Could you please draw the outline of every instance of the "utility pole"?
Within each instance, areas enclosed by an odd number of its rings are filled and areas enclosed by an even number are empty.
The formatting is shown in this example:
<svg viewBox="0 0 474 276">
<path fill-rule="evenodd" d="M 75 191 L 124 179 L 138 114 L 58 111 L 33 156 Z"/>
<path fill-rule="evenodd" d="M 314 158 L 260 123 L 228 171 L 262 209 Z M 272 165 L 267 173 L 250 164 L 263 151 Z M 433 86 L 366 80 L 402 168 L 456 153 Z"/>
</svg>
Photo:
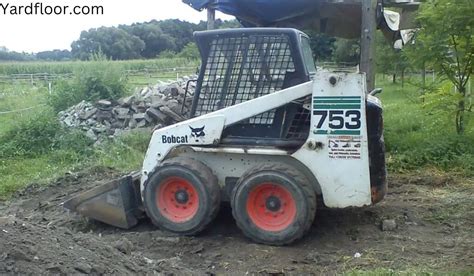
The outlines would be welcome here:
<svg viewBox="0 0 474 276">
<path fill-rule="evenodd" d="M 210 6 L 208 6 L 207 9 L 207 30 L 211 30 L 215 28 L 215 9 Z"/>
<path fill-rule="evenodd" d="M 367 89 L 367 93 L 373 90 L 375 86 L 375 46 L 376 48 L 375 40 L 376 22 L 376 18 L 377 0 L 361 0 L 361 26 L 360 49 L 360 71 L 364 72 L 366 73 Z"/>
</svg>

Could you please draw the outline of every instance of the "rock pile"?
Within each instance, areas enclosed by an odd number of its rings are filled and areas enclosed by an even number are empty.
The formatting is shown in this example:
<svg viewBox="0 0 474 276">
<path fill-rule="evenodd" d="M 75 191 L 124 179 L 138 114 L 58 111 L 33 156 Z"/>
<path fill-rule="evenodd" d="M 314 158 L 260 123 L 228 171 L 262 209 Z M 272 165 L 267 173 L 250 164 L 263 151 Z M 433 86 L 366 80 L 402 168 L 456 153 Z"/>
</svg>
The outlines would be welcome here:
<svg viewBox="0 0 474 276">
<path fill-rule="evenodd" d="M 131 129 L 149 127 L 160 128 L 186 119 L 191 105 L 195 87 L 195 82 L 190 82 L 187 95 L 185 95 L 185 90 L 186 82 L 191 78 L 185 77 L 178 81 L 171 83 L 161 83 L 154 86 L 149 86 L 142 89 L 131 96 L 120 99 L 116 101 L 102 100 L 92 103 L 83 101 L 76 105 L 71 107 L 64 111 L 59 112 L 59 119 L 62 124 L 67 127 L 80 129 L 85 132 L 87 136 L 96 141 L 103 137 L 113 137 Z"/>
</svg>

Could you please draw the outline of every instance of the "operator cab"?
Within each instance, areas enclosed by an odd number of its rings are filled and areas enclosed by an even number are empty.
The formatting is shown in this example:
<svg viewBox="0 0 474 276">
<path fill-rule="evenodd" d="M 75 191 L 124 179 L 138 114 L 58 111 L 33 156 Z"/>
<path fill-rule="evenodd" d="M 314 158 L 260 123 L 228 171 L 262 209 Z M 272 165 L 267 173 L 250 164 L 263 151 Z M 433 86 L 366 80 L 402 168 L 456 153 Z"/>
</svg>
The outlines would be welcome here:
<svg viewBox="0 0 474 276">
<path fill-rule="evenodd" d="M 190 116 L 195 117 L 202 115 L 284 89 L 310 81 L 316 70 L 307 35 L 295 29 L 285 28 L 247 28 L 245 29 L 227 29 L 197 32 L 193 33 L 201 55 L 202 61 Z M 305 102 L 310 102 L 310 96 L 260 114 L 226 128 L 223 133 L 221 144 L 274 146 L 284 148 L 295 149 L 301 146 L 308 136 L 310 123 L 310 110 L 304 107 Z"/>
</svg>

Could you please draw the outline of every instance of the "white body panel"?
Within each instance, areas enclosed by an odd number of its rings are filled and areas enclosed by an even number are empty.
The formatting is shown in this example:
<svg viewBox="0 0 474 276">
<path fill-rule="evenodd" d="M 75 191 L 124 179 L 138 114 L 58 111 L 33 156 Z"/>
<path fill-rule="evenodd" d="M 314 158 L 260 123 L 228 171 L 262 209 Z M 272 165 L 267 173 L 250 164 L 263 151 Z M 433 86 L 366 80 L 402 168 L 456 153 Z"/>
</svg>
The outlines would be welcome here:
<svg viewBox="0 0 474 276">
<path fill-rule="evenodd" d="M 148 174 L 152 172 L 174 147 L 181 145 L 207 145 L 218 144 L 224 127 L 267 111 L 308 95 L 312 94 L 312 82 L 308 82 L 302 84 L 235 105 L 201 116 L 194 118 L 166 127 L 154 131 L 147 150 L 142 168 L 141 187 L 142 192 L 144 189 L 144 184 L 148 178 Z M 203 133 L 192 134 L 191 129 L 203 128 Z M 164 142 L 163 137 L 171 139 Z"/>
<path fill-rule="evenodd" d="M 218 177 L 219 183 L 223 187 L 226 177 L 239 177 L 248 169 L 261 162 L 284 162 L 289 163 L 311 175 L 314 182 L 315 191 L 323 194 L 324 202 L 328 207 L 342 207 L 367 205 L 371 203 L 367 131 L 365 111 L 365 82 L 363 74 L 318 72 L 312 81 L 273 93 L 157 130 L 153 134 L 142 168 L 141 187 L 142 193 L 148 176 L 169 154 L 193 157 L 207 164 Z M 292 154 L 286 151 L 272 148 L 204 147 L 199 146 L 218 144 L 225 127 L 311 94 L 314 100 L 312 112 L 328 114 L 324 121 L 321 116 L 311 116 L 311 132 L 305 144 L 298 150 Z M 328 79 L 333 76 L 338 80 L 334 86 L 330 84 Z M 340 148 L 329 147 L 329 143 L 341 143 Z M 179 146 L 190 146 L 181 151 Z M 332 130 L 329 123 L 337 128 Z M 325 103 L 318 107 L 320 101 Z M 328 110 L 321 109 L 329 106 Z"/>
<path fill-rule="evenodd" d="M 211 169 L 218 179 L 219 186 L 224 187 L 226 183 L 226 178 L 232 177 L 235 178 L 239 178 L 243 173 L 261 163 L 278 162 L 288 164 L 302 171 L 310 178 L 312 178 L 311 172 L 302 164 L 297 160 L 291 156 L 288 152 L 280 150 L 264 149 L 249 149 L 249 151 L 245 151 L 239 148 L 218 148 L 218 152 L 214 148 L 184 147 L 180 147 L 172 154 L 175 155 L 193 158 L 204 163 Z M 315 191 L 319 194 L 321 193 L 318 184 L 314 178 L 315 183 L 314 184 Z"/>
<path fill-rule="evenodd" d="M 309 136 L 306 144 L 291 156 L 299 160 L 310 169 L 318 181 L 322 192 L 325 205 L 329 207 L 339 208 L 351 206 L 361 206 L 371 204 L 370 178 L 369 167 L 368 141 L 365 111 L 365 79 L 363 74 L 351 73 L 331 73 L 323 72 L 316 75 L 313 88 L 313 112 L 318 111 L 327 112 L 328 118 L 318 127 L 322 116 L 313 114 L 311 118 L 311 126 Z M 339 129 L 329 127 L 331 114 L 329 112 L 333 112 L 334 125 L 339 125 L 340 116 L 344 116 L 344 124 L 356 126 L 357 122 L 353 123 L 352 118 L 356 119 L 357 109 L 360 115 L 360 127 L 349 129 L 345 126 Z M 335 77 L 337 81 L 335 85 L 331 85 L 329 81 L 330 77 Z"/>
</svg>

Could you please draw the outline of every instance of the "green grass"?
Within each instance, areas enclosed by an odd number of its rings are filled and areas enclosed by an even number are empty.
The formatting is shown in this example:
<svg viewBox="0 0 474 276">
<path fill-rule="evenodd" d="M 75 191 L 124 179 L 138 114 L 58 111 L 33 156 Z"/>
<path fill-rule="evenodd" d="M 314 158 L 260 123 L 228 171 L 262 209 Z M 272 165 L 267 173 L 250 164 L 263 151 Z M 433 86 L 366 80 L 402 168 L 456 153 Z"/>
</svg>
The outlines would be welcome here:
<svg viewBox="0 0 474 276">
<path fill-rule="evenodd" d="M 84 164 L 75 160 L 62 158 L 60 153 L 54 152 L 42 156 L 25 158 L 26 157 L 0 159 L 0 199 L 4 199 L 16 191 L 31 183 L 36 182 L 40 184 L 46 184 L 55 178 L 60 176 L 69 171 L 74 170 L 84 165 Z"/>
<path fill-rule="evenodd" d="M 150 132 L 138 131 L 89 150 L 78 149 L 78 138 L 83 139 L 72 133 L 61 133 L 62 137 L 55 138 L 50 136 L 42 138 L 42 126 L 37 127 L 31 134 L 31 124 L 40 119 L 47 126 L 46 118 L 37 115 L 50 112 L 49 106 L 45 105 L 49 96 L 48 82 L 36 81 L 34 86 L 28 81 L 0 82 L 0 140 L 5 137 L 0 145 L 0 190 L 0 198 L 5 199 L 14 192 L 30 183 L 34 182 L 45 184 L 60 175 L 68 171 L 93 166 L 109 166 L 121 171 L 136 170 L 140 168 L 150 136 Z M 36 73 L 46 71 L 50 73 L 68 73 L 81 68 L 95 68 L 98 62 L 39 62 L 37 63 L 24 63 L 0 64 L 0 73 Z M 195 61 L 189 61 L 182 59 L 162 59 L 158 60 L 111 61 L 112 66 L 116 66 L 122 70 L 135 70 L 179 67 L 184 66 L 196 65 Z M 177 72 L 181 76 L 194 73 L 194 68 L 192 72 L 180 70 L 160 73 L 150 70 L 151 74 L 135 73 L 128 79 L 130 90 L 126 93 L 131 94 L 135 92 L 135 88 L 155 84 L 160 80 L 164 81 L 176 79 Z M 33 109 L 5 114 L 1 112 L 14 111 L 35 106 Z M 53 143 L 39 143 L 45 139 L 59 139 Z M 56 86 L 54 81 L 52 85 L 53 93 Z M 41 144 L 42 148 L 40 152 L 37 144 Z M 50 118 L 54 119 L 55 115 L 51 113 Z"/>
<path fill-rule="evenodd" d="M 403 171 L 419 169 L 425 167 L 433 167 L 445 170 L 455 171 L 467 175 L 474 175 L 474 127 L 472 123 L 466 127 L 466 134 L 458 135 L 455 130 L 454 115 L 438 112 L 424 108 L 416 86 L 406 84 L 403 89 L 400 84 L 393 84 L 387 81 L 379 81 L 378 86 L 383 87 L 383 92 L 380 96 L 384 106 L 384 134 L 386 145 L 388 170 L 403 172 Z"/>
<path fill-rule="evenodd" d="M 33 86 L 29 84 L 22 83 L 16 84 L 10 84 L 0 83 L 0 131 L 0 135 L 15 125 L 18 120 L 28 118 L 33 114 L 34 114 L 45 107 L 38 106 L 44 104 L 46 100 L 46 96 L 48 92 L 48 88 L 43 85 Z M 26 108 L 32 107 L 36 106 L 34 109 L 27 110 L 13 113 L 1 114 L 1 113 Z"/>
<path fill-rule="evenodd" d="M 77 69 L 90 67 L 94 67 L 98 61 L 66 61 L 64 62 L 4 62 L 0 63 L 0 75 L 23 74 L 47 73 L 54 74 L 67 74 L 72 73 Z M 163 58 L 157 59 L 137 60 L 115 61 L 111 61 L 113 65 L 122 70 L 144 70 L 148 69 L 153 70 L 180 67 L 195 67 L 198 65 L 198 61 L 194 60 L 190 60 L 183 58 L 173 58 L 171 59 Z"/>
<path fill-rule="evenodd" d="M 109 141 L 95 150 L 94 158 L 97 165 L 112 167 L 120 171 L 126 172 L 128 171 L 139 170 L 143 162 L 144 157 L 151 135 L 151 130 L 138 130 L 138 129 L 113 141 Z"/>
<path fill-rule="evenodd" d="M 7 158 L 0 159 L 0 200 L 6 199 L 13 193 L 31 183 L 46 184 L 67 172 L 92 167 L 103 166 L 113 168 L 121 172 L 127 172 L 139 170 L 143 161 L 144 156 L 151 134 L 149 130 L 135 130 L 117 139 L 108 141 L 85 152 L 81 152 L 71 147 L 61 148 L 42 155 L 26 156 Z"/>
</svg>

